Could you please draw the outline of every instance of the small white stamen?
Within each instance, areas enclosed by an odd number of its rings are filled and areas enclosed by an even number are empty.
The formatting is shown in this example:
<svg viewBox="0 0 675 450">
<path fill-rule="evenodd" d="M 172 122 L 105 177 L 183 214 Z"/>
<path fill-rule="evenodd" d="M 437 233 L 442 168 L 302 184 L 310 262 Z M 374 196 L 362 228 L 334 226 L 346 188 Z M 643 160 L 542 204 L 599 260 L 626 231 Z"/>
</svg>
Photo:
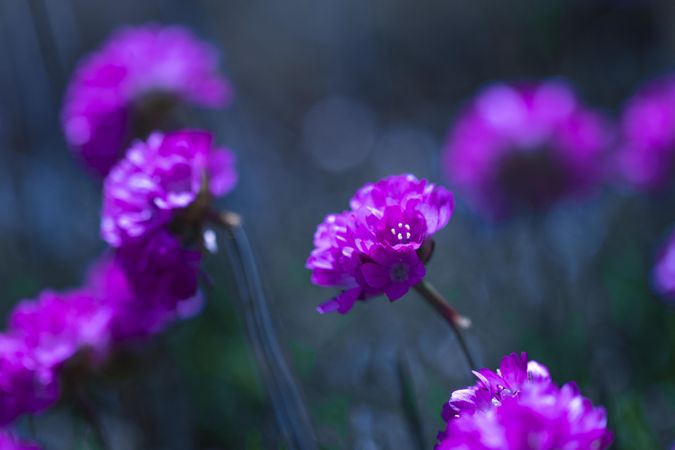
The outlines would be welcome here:
<svg viewBox="0 0 675 450">
<path fill-rule="evenodd" d="M 399 240 L 402 240 L 403 238 L 402 234 L 400 233 L 399 232 L 397 236 Z"/>
<path fill-rule="evenodd" d="M 410 231 L 411 228 L 409 224 L 405 224 L 405 226 L 406 230 Z"/>
<path fill-rule="evenodd" d="M 409 232 L 406 233 L 406 238 L 409 239 L 410 239 L 411 235 L 411 233 Z"/>
<path fill-rule="evenodd" d="M 394 228 L 391 228 L 391 233 L 394 235 L 396 235 L 396 232 Z"/>
</svg>

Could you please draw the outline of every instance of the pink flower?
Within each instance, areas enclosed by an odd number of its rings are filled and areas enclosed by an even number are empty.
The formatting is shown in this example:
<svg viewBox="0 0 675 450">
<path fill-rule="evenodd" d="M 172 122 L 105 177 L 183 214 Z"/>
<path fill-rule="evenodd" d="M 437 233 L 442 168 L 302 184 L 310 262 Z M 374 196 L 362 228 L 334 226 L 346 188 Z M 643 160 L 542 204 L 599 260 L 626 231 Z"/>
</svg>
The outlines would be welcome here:
<svg viewBox="0 0 675 450">
<path fill-rule="evenodd" d="M 114 248 L 127 244 L 137 244 L 159 230 L 168 229 L 178 214 L 182 213 L 197 200 L 199 195 L 222 196 L 234 187 L 237 177 L 234 168 L 234 157 L 227 149 L 212 150 L 212 136 L 209 132 L 188 130 L 166 134 L 154 133 L 145 141 L 138 141 L 134 143 L 123 160 L 116 165 L 104 181 L 101 232 L 103 239 Z"/>
<path fill-rule="evenodd" d="M 100 302 L 96 297 L 86 290 L 76 290 L 64 293 L 52 291 L 43 291 L 37 300 L 25 300 L 15 307 L 11 315 L 9 332 L 22 340 L 37 361 L 44 366 L 58 369 L 69 359 L 81 350 L 89 350 L 94 357 L 103 357 L 107 352 L 110 339 L 109 330 L 112 315 L 112 311 Z"/>
<path fill-rule="evenodd" d="M 525 449 L 550 450 L 567 449 L 571 450 L 606 449 L 612 443 L 612 434 L 608 431 L 606 413 L 602 407 L 594 407 L 590 401 L 582 396 L 574 383 L 565 384 L 560 388 L 552 382 L 547 369 L 534 361 L 528 361 L 526 353 L 512 354 L 503 359 L 499 370 L 494 372 L 486 368 L 474 373 L 478 379 L 475 386 L 453 392 L 450 400 L 444 407 L 443 416 L 447 424 L 447 429 L 439 434 L 436 450 L 518 450 Z"/>
<path fill-rule="evenodd" d="M 620 175 L 629 183 L 642 190 L 655 190 L 663 187 L 672 178 L 675 161 L 675 77 L 671 76 L 649 83 L 638 91 L 628 102 L 623 113 L 622 123 L 623 141 L 618 150 L 617 163 Z"/>
<path fill-rule="evenodd" d="M 501 218 L 512 214 L 521 209 L 544 209 L 560 199 L 585 194 L 601 180 L 604 153 L 610 143 L 610 135 L 604 119 L 598 114 L 586 108 L 579 101 L 570 87 L 560 81 L 547 81 L 538 84 L 519 86 L 495 84 L 482 91 L 461 116 L 450 132 L 445 151 L 445 168 L 450 180 L 476 208 L 493 218 Z"/>
<path fill-rule="evenodd" d="M 341 288 L 343 293 L 318 307 L 320 313 L 336 311 L 346 314 L 357 300 L 364 300 L 384 294 L 392 301 L 399 299 L 424 278 L 425 272 L 424 263 L 418 254 L 434 233 L 447 224 L 451 216 L 454 204 L 452 194 L 444 189 L 410 175 L 391 176 L 374 184 L 368 184 L 359 190 L 350 202 L 351 210 L 338 214 L 329 214 L 319 226 L 314 237 L 314 249 L 307 261 L 306 267 L 312 271 L 312 282 L 321 286 Z"/>
<path fill-rule="evenodd" d="M 138 120 L 148 118 L 138 117 L 139 104 L 148 96 L 158 94 L 171 101 L 177 100 L 206 107 L 219 107 L 228 104 L 232 97 L 232 90 L 227 80 L 218 73 L 218 61 L 215 49 L 199 40 L 187 29 L 176 26 L 145 25 L 124 28 L 115 32 L 101 48 L 86 58 L 79 66 L 67 90 L 62 113 L 62 123 L 67 141 L 89 167 L 103 177 L 121 156 L 126 144 L 134 137 L 132 130 Z"/>
<path fill-rule="evenodd" d="M 52 367 L 44 364 L 35 354 L 32 348 L 21 339 L 17 337 L 8 335 L 0 335 L 0 426 L 8 424 L 23 414 L 33 414 L 45 410 L 57 401 L 59 394 L 59 389 L 57 379 Z"/>
</svg>

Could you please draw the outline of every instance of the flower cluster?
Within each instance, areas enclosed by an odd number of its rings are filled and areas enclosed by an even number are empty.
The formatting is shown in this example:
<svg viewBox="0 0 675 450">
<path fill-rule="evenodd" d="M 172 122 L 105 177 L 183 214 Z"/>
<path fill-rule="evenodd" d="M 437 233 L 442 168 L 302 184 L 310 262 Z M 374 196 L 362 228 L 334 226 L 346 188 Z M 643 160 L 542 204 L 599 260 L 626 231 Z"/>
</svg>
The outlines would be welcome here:
<svg viewBox="0 0 675 450">
<path fill-rule="evenodd" d="M 210 198 L 223 195 L 233 188 L 237 180 L 232 153 L 224 149 L 212 150 L 212 135 L 203 131 L 179 131 L 164 135 L 157 133 L 151 135 L 148 140 L 135 142 L 124 157 L 111 171 L 104 181 L 101 232 L 104 239 L 115 251 L 117 260 L 126 273 L 135 295 L 156 311 L 163 309 L 173 311 L 194 303 L 201 252 L 184 247 L 184 242 L 198 241 L 202 221 L 210 206 Z"/>
<path fill-rule="evenodd" d="M 147 114 L 163 113 L 172 102 L 181 101 L 207 107 L 225 106 L 232 98 L 232 91 L 228 81 L 218 74 L 218 62 L 215 49 L 200 41 L 187 30 L 176 26 L 146 25 L 126 28 L 116 32 L 102 48 L 85 59 L 76 72 L 67 91 L 62 112 L 62 121 L 66 139 L 73 149 L 80 154 L 86 165 L 104 177 L 122 155 L 126 145 L 140 126 L 141 121 L 148 120 Z"/>
<path fill-rule="evenodd" d="M 675 77 L 671 76 L 650 83 L 638 91 L 633 98 L 629 100 L 625 108 L 622 119 L 622 144 L 618 150 L 618 169 L 624 180 L 641 189 L 648 190 L 654 190 L 663 187 L 669 180 L 675 168 Z"/>
<path fill-rule="evenodd" d="M 605 410 L 600 407 L 594 407 L 590 401 L 581 395 L 575 384 L 569 383 L 559 387 L 551 380 L 548 370 L 543 366 L 533 361 L 528 361 L 526 353 L 514 354 L 505 357 L 496 373 L 486 368 L 474 373 L 479 380 L 474 386 L 453 392 L 449 401 L 444 407 L 443 415 L 448 427 L 438 435 L 437 450 L 517 450 L 528 448 L 543 450 L 567 449 L 574 450 L 596 449 L 601 450 L 606 448 L 612 443 L 612 435 L 608 430 Z"/>
<path fill-rule="evenodd" d="M 566 84 L 558 81 L 548 81 L 539 84 L 516 86 L 501 84 L 492 85 L 479 94 L 453 127 L 445 151 L 445 166 L 449 179 L 475 207 L 495 219 L 502 218 L 522 209 L 543 209 L 560 199 L 585 193 L 601 180 L 604 153 L 611 141 L 607 125 L 600 115 L 584 107 Z"/>
<path fill-rule="evenodd" d="M 314 237 L 314 248 L 305 266 L 312 271 L 312 282 L 320 286 L 340 288 L 344 290 L 336 297 L 318 307 L 320 313 L 336 311 L 343 313 L 349 312 L 356 300 L 364 300 L 384 294 L 392 301 L 400 298 L 424 278 L 425 270 L 423 259 L 431 246 L 430 237 L 449 222 L 454 206 L 452 194 L 443 188 L 410 175 L 402 175 L 391 177 L 363 186 L 350 201 L 350 210 L 337 214 L 328 215 L 318 227 Z"/>
</svg>

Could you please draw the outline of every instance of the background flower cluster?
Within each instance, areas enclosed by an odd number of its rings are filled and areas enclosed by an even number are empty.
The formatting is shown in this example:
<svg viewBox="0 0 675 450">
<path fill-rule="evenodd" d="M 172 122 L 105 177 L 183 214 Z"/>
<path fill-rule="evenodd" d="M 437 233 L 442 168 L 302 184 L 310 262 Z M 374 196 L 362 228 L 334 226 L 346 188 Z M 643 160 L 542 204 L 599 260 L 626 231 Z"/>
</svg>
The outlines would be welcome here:
<svg viewBox="0 0 675 450">
<path fill-rule="evenodd" d="M 551 1 L 499 2 L 495 0 L 433 2 L 423 7 L 409 1 L 247 2 L 102 2 L 1 2 L 0 73 L 0 230 L 4 259 L 0 265 L 7 356 L 22 353 L 15 330 L 36 323 L 22 299 L 33 299 L 46 308 L 63 296 L 79 297 L 73 286 L 96 292 L 108 279 L 89 267 L 104 253 L 103 267 L 111 262 L 108 246 L 99 236 L 102 188 L 67 149 L 74 144 L 84 157 L 91 123 L 108 123 L 107 132 L 124 129 L 124 118 L 169 107 L 171 117 L 158 117 L 161 128 L 174 128 L 170 122 L 188 113 L 194 128 L 211 130 L 214 143 L 237 149 L 239 185 L 227 201 L 245 216 L 273 297 L 271 304 L 283 347 L 303 385 L 321 443 L 328 448 L 416 448 L 401 402 L 397 360 L 408 362 L 429 449 L 440 425 L 439 409 L 454 389 L 473 384 L 444 323 L 433 318 L 423 302 L 402 300 L 390 305 L 376 299 L 359 304 L 347 315 L 316 315 L 315 306 L 339 291 L 311 286 L 305 265 L 316 226 L 330 212 L 342 211 L 358 186 L 395 174 L 410 173 L 453 191 L 456 200 L 451 225 L 434 235 L 437 246 L 426 274 L 475 325 L 468 339 L 482 367 L 496 368 L 504 354 L 521 349 L 549 368 L 559 396 L 562 382 L 576 379 L 584 396 L 606 407 L 617 448 L 669 448 L 675 440 L 674 319 L 669 298 L 673 291 L 669 233 L 674 222 L 670 146 L 672 46 L 670 2 Z M 124 448 L 268 448 L 276 443 L 275 422 L 253 364 L 222 261 L 215 260 L 208 266 L 219 302 L 188 303 L 204 312 L 126 350 L 110 378 L 89 382 L 106 424 Z M 139 110 L 125 111 L 119 105 L 144 87 L 123 82 L 98 112 L 87 104 L 101 86 L 93 83 L 68 114 L 60 108 L 81 57 L 100 47 L 121 25 L 152 22 L 181 23 L 218 50 L 205 52 L 207 62 L 226 56 L 218 78 L 169 98 L 149 94 Z M 534 182 L 556 181 L 546 196 L 512 181 L 529 166 L 508 165 L 498 178 L 482 177 L 488 151 L 506 143 L 532 157 L 545 145 L 571 170 L 547 173 Z M 79 420 L 58 404 L 30 423 L 19 419 L 16 430 L 58 448 L 74 448 Z M 108 331 L 114 315 L 91 322 L 91 334 L 71 337 L 70 345 L 50 349 L 44 356 L 52 365 L 69 353 L 101 345 L 116 334 L 136 334 L 138 330 Z M 533 116 L 529 99 L 541 85 L 557 111 L 558 117 Z M 449 166 L 451 142 L 461 134 L 469 143 L 462 175 Z M 494 195 L 494 180 L 505 183 L 520 202 Z M 236 101 L 226 110 L 232 91 L 222 72 L 236 85 Z M 551 167 L 549 159 L 524 158 L 524 163 Z M 110 83 L 127 78 L 99 67 Z M 45 398 L 53 398 L 48 376 L 43 376 Z M 73 315 L 90 314 L 84 299 Z M 509 120 L 499 117 L 497 105 L 506 106 Z M 120 146 L 113 144 L 107 156 L 117 159 Z M 582 142 L 587 153 L 568 153 Z M 112 303 L 127 308 L 124 294 Z"/>
</svg>

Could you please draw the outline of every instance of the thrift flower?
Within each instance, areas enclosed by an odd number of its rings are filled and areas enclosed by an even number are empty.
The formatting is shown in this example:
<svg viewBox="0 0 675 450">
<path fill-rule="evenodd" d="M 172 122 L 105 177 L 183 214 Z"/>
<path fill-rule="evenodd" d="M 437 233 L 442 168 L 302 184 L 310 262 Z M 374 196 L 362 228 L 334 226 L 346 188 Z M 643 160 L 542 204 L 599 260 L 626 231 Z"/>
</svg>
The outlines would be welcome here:
<svg viewBox="0 0 675 450">
<path fill-rule="evenodd" d="M 52 291 L 43 291 L 37 300 L 25 300 L 15 307 L 10 317 L 9 333 L 19 337 L 31 352 L 33 357 L 46 367 L 58 368 L 82 349 L 90 350 L 96 356 L 102 356 L 106 353 L 110 337 L 109 330 L 112 313 L 110 309 L 100 303 L 96 297 L 84 290 L 78 290 L 65 293 L 59 293 Z"/>
<path fill-rule="evenodd" d="M 600 115 L 582 105 L 568 85 L 558 81 L 547 81 L 537 84 L 517 86 L 500 83 L 490 86 L 478 95 L 460 117 L 450 132 L 445 151 L 444 164 L 449 179 L 477 209 L 494 219 L 506 217 L 522 209 L 542 210 L 561 199 L 584 194 L 597 184 L 601 177 L 602 160 L 610 139 L 606 123 Z"/>
<path fill-rule="evenodd" d="M 62 122 L 66 138 L 73 150 L 80 154 L 87 166 L 103 177 L 122 156 L 128 142 L 135 137 L 143 137 L 134 133 L 134 128 L 151 126 L 149 130 L 157 128 L 151 124 L 158 119 L 151 116 L 160 114 L 177 101 L 208 107 L 219 107 L 230 103 L 232 90 L 227 80 L 218 73 L 218 59 L 215 49 L 198 39 L 187 29 L 176 26 L 144 25 L 124 28 L 115 32 L 101 48 L 86 58 L 77 69 L 68 87 L 62 112 Z"/>
<path fill-rule="evenodd" d="M 328 215 L 318 227 L 314 237 L 314 248 L 305 266 L 312 271 L 312 282 L 320 286 L 341 288 L 342 292 L 336 297 L 318 307 L 318 311 L 322 313 L 337 311 L 341 313 L 347 313 L 357 300 L 364 300 L 384 294 L 392 301 L 399 299 L 424 278 L 425 268 L 420 253 L 430 241 L 433 234 L 448 223 L 454 206 L 452 194 L 443 188 L 410 175 L 400 175 L 386 178 L 376 183 L 367 184 L 357 192 L 350 202 L 351 209 L 342 213 Z"/>
<path fill-rule="evenodd" d="M 52 367 L 44 364 L 35 355 L 33 349 L 19 338 L 8 335 L 0 335 L 0 426 L 4 426 L 23 414 L 32 414 L 45 410 L 57 401 L 59 393 L 58 382 Z"/>
<path fill-rule="evenodd" d="M 180 242 L 166 232 L 160 232 L 143 244 L 126 246 L 119 249 L 114 257 L 105 258 L 95 265 L 88 280 L 89 286 L 113 312 L 111 336 L 116 341 L 145 336 L 159 332 L 175 320 L 194 316 L 201 310 L 202 299 L 198 292 L 198 273 L 201 256 L 199 252 L 182 248 Z"/>
<path fill-rule="evenodd" d="M 114 248 L 127 244 L 138 244 L 157 231 L 179 226 L 200 218 L 198 214 L 196 219 L 188 208 L 194 204 L 198 213 L 202 212 L 199 208 L 207 206 L 210 196 L 222 196 L 233 188 L 237 179 L 234 167 L 234 157 L 227 149 L 212 150 L 212 135 L 208 132 L 187 130 L 165 134 L 154 133 L 145 141 L 136 141 L 128 151 L 127 156 L 114 167 L 104 182 L 101 233 L 104 240 Z"/>
<path fill-rule="evenodd" d="M 548 450 L 567 449 L 571 450 L 606 449 L 612 443 L 612 435 L 608 430 L 605 410 L 600 407 L 594 407 L 590 401 L 582 396 L 574 383 L 569 383 L 559 387 L 552 382 L 547 369 L 534 361 L 527 361 L 527 355 L 511 354 L 504 358 L 499 370 L 494 372 L 486 368 L 474 373 L 478 379 L 476 385 L 453 393 L 449 402 L 445 405 L 443 416 L 448 428 L 438 436 L 437 450 L 518 450 L 525 449 Z"/>
<path fill-rule="evenodd" d="M 653 82 L 640 89 L 628 102 L 623 112 L 622 127 L 623 142 L 618 151 L 618 168 L 621 175 L 627 182 L 643 190 L 655 190 L 663 187 L 670 179 L 675 168 L 675 78 L 671 76 Z"/>
</svg>

